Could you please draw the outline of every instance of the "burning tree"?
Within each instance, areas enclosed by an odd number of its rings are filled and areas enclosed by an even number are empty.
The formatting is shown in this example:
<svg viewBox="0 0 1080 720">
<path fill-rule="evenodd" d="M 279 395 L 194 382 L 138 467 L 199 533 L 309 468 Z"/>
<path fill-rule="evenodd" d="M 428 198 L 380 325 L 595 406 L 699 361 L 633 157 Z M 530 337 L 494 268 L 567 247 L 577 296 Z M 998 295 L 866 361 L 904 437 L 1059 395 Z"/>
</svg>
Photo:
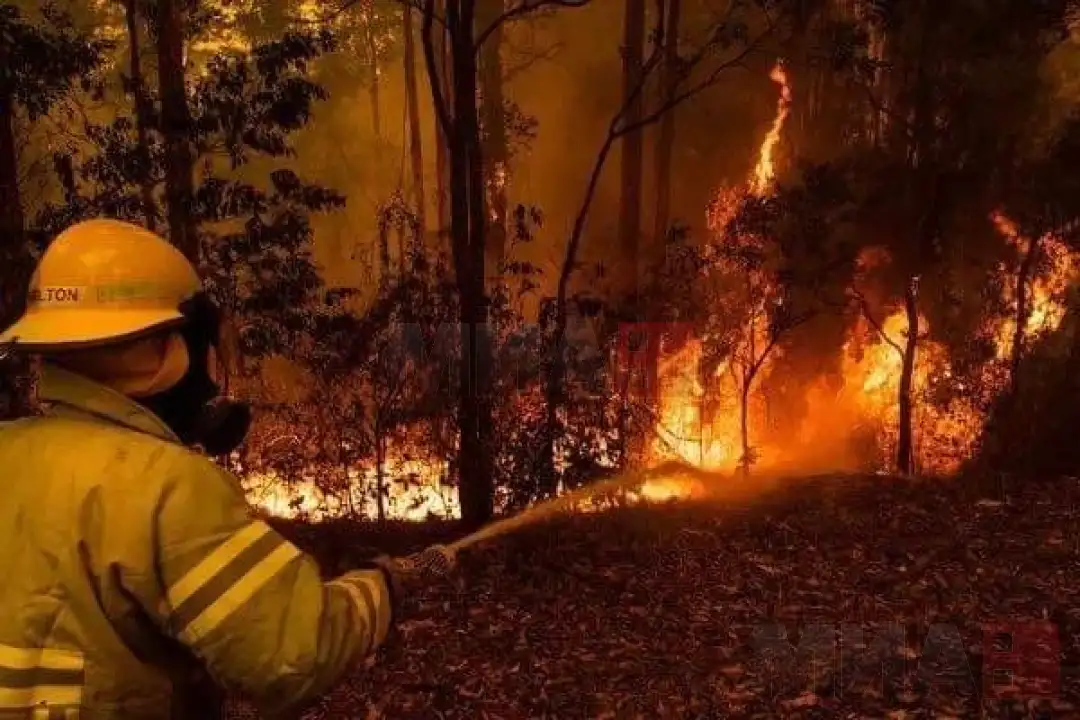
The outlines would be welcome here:
<svg viewBox="0 0 1080 720">
<path fill-rule="evenodd" d="M 640 57 L 636 50 L 626 56 L 622 105 L 612 117 L 590 173 L 582 200 L 566 245 L 553 303 L 553 324 L 544 394 L 547 419 L 546 439 L 549 467 L 545 475 L 551 478 L 542 494 L 551 496 L 556 490 L 556 447 L 562 434 L 560 414 L 565 404 L 565 385 L 567 362 L 566 335 L 571 303 L 570 282 L 578 268 L 578 257 L 592 203 L 609 156 L 620 143 L 625 142 L 624 159 L 631 166 L 623 180 L 623 187 L 640 182 L 640 167 L 637 148 L 641 131 L 665 118 L 680 105 L 713 87 L 725 77 L 726 71 L 744 64 L 759 51 L 778 28 L 780 20 L 770 12 L 785 4 L 765 1 L 748 5 L 733 3 L 723 12 L 710 16 L 698 45 L 684 50 L 678 46 L 679 7 L 663 5 L 657 15 L 657 26 L 650 35 L 652 48 L 646 56 Z M 632 279 L 634 305 L 639 305 L 644 297 L 636 297 L 640 270 L 637 244 L 641 242 L 639 221 L 632 216 L 641 209 L 632 196 L 624 204 L 621 218 L 622 236 L 623 273 Z M 631 16 L 627 18 L 626 36 L 632 40 L 645 35 L 632 25 L 642 19 Z M 663 83 L 659 98 L 650 98 L 649 87 L 657 75 Z M 614 391 L 626 402 L 627 388 L 618 386 Z M 630 5 L 627 12 L 642 11 L 639 5 Z M 676 28 L 668 33 L 665 23 L 676 23 Z M 646 374 L 656 376 L 651 368 Z"/>
<path fill-rule="evenodd" d="M 952 5 L 923 1 L 905 4 L 867 3 L 859 12 L 856 31 L 843 35 L 834 57 L 850 70 L 849 82 L 863 93 L 866 129 L 861 142 L 850 145 L 837 163 L 847 174 L 859 210 L 851 216 L 863 245 L 884 250 L 873 272 L 873 288 L 864 282 L 852 289 L 862 315 L 900 359 L 897 405 L 896 468 L 906 474 L 915 470 L 914 428 L 916 376 L 931 314 L 944 327 L 950 320 L 949 308 L 960 302 L 953 286 L 972 233 L 961 219 L 974 215 L 985 219 L 977 236 L 991 243 L 1002 241 L 990 225 L 991 207 L 985 201 L 1007 182 L 1008 168 L 1015 166 L 1023 130 L 1039 92 L 1038 66 L 1048 47 L 1062 37 L 1065 3 L 1051 3 L 1044 14 L 978 3 Z M 989 52 L 989 47 L 1010 46 L 1008 54 Z M 894 323 L 889 313 L 898 310 L 903 320 Z M 1004 105 L 1018 109 L 1014 114 L 999 112 Z"/>
</svg>

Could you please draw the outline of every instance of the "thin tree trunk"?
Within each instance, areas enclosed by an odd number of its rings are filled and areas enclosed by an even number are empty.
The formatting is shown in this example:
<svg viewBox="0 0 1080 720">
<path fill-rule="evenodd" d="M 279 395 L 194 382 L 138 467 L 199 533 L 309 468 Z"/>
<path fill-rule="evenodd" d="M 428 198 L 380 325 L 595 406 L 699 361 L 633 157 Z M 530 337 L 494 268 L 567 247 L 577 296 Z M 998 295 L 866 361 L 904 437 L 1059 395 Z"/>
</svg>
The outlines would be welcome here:
<svg viewBox="0 0 1080 720">
<path fill-rule="evenodd" d="M 413 186 L 413 195 L 421 238 L 426 232 L 426 198 L 424 190 L 424 180 L 422 142 L 415 54 L 415 43 L 412 13 L 412 7 L 406 3 L 403 14 L 404 60 L 404 69 L 409 135 L 409 145 Z"/>
<path fill-rule="evenodd" d="M 615 132 L 609 131 L 593 165 L 582 202 L 575 218 L 562 263 L 556 289 L 554 323 L 548 349 L 549 365 L 544 389 L 545 417 L 544 449 L 541 454 L 541 468 L 537 491 L 540 498 L 553 496 L 557 490 L 556 463 L 556 443 L 561 434 L 558 412 L 565 402 L 565 381 L 567 372 L 566 335 L 569 319 L 569 282 L 575 268 L 587 217 L 598 188 L 602 171 L 617 139 Z"/>
<path fill-rule="evenodd" d="M 450 224 L 449 191 L 450 175 L 449 138 L 437 128 L 436 133 L 436 166 L 437 190 L 436 197 L 438 221 L 437 225 L 440 247 Z M 453 113 L 452 72 L 451 65 L 448 60 L 450 49 L 448 41 L 448 34 L 443 26 L 438 26 L 433 34 L 432 43 L 435 59 L 435 68 L 429 67 L 430 81 L 447 103 L 449 112 Z M 444 18 L 446 14 L 446 0 L 438 0 L 434 3 L 438 8 L 437 12 Z"/>
<path fill-rule="evenodd" d="M 25 229 L 25 221 L 19 184 L 18 161 L 15 137 L 15 100 L 10 96 L 0 98 L 0 329 L 7 329 L 25 309 L 26 283 L 31 271 L 31 260 L 28 250 Z M 24 416 L 30 412 L 28 373 L 30 369 L 25 358 L 18 356 L 4 357 L 4 352 L 0 351 L 0 415 L 0 421 Z"/>
<path fill-rule="evenodd" d="M 653 241 L 660 247 L 665 243 L 671 219 L 671 169 L 675 135 L 675 111 L 665 113 L 660 121 L 655 160 L 657 202 L 654 223 Z M 681 7 L 681 0 L 668 0 L 664 44 L 664 62 L 661 69 L 660 83 L 665 102 L 672 103 L 675 96 L 676 86 L 676 72 L 678 60 L 678 43 Z"/>
<path fill-rule="evenodd" d="M 621 142 L 621 173 L 618 227 L 617 233 L 622 270 L 617 278 L 618 298 L 624 308 L 633 310 L 633 319 L 639 321 L 645 320 L 639 301 L 642 263 L 641 258 L 642 200 L 644 133 L 643 128 L 636 128 L 625 134 Z M 645 24 L 645 0 L 625 0 L 623 56 L 623 101 L 626 108 L 625 121 L 629 126 L 640 122 L 644 111 L 643 75 Z M 644 433 L 632 433 L 627 402 L 625 397 L 620 410 L 619 424 L 621 440 L 627 459 L 631 462 L 641 459 L 645 452 L 646 439 Z"/>
<path fill-rule="evenodd" d="M 381 111 L 378 48 L 369 22 L 365 29 L 365 33 L 371 64 L 371 83 L 369 89 L 372 111 L 372 118 L 374 134 L 377 139 L 382 139 L 381 124 Z"/>
<path fill-rule="evenodd" d="M 487 263 L 496 279 L 500 276 L 507 249 L 507 200 L 506 187 L 509 157 L 505 119 L 503 80 L 503 70 L 501 55 L 503 33 L 500 24 L 486 40 L 480 52 L 481 121 L 483 128 L 483 153 L 485 161 L 485 173 L 490 211 L 486 244 Z M 477 0 L 478 27 L 482 30 L 497 22 L 505 10 L 504 0 Z"/>
<path fill-rule="evenodd" d="M 154 189 L 152 159 L 149 142 L 149 128 L 151 121 L 152 111 L 142 71 L 141 46 L 138 11 L 135 0 L 124 0 L 129 46 L 129 66 L 131 89 L 134 101 L 140 174 L 141 196 L 146 226 L 152 231 L 157 231 L 157 211 L 154 199 Z"/>
<path fill-rule="evenodd" d="M 190 117 L 186 92 L 184 62 L 184 20 L 178 0 L 158 0 L 157 51 L 166 163 L 165 178 L 169 230 L 172 241 L 193 264 L 199 261 L 199 243 L 191 206 L 194 184 L 194 157 L 190 136 Z"/>
<path fill-rule="evenodd" d="M 484 279 L 486 217 L 484 179 L 477 100 L 477 64 L 474 43 L 474 0 L 447 3 L 446 21 L 453 64 L 452 105 L 439 87 L 434 32 L 433 2 L 428 2 L 424 18 L 423 41 L 438 121 L 449 142 L 451 245 L 458 293 L 461 354 L 458 403 L 459 444 L 458 448 L 459 492 L 463 526 L 475 529 L 491 519 L 494 509 L 492 427 L 493 421 L 490 400 L 491 350 L 487 325 L 487 302 Z"/>
<path fill-rule="evenodd" d="M 1009 366 L 1010 370 L 1010 398 L 1015 401 L 1020 391 L 1021 368 L 1025 352 L 1027 328 L 1031 313 L 1029 291 L 1040 249 L 1040 237 L 1032 237 L 1015 277 L 1016 306 L 1015 311 L 1015 327 L 1010 350 Z"/>
<path fill-rule="evenodd" d="M 391 264 L 389 244 L 390 220 L 388 213 L 384 210 L 380 215 L 378 227 L 379 271 L 379 284 L 380 292 L 385 292 L 389 286 L 391 275 Z"/>
<path fill-rule="evenodd" d="M 386 518 L 386 484 L 385 473 L 386 443 L 384 435 L 380 426 L 377 423 L 374 429 L 375 435 L 376 463 L 377 520 L 380 524 L 385 522 Z"/>
<path fill-rule="evenodd" d="M 22 294 L 23 276 L 27 258 L 27 249 L 25 239 L 25 221 L 20 192 L 15 132 L 15 104 L 12 97 L 0 98 L 0 262 L 0 286 L 3 290 L 0 309 L 0 326 L 6 328 L 21 311 L 23 303 Z"/>
<path fill-rule="evenodd" d="M 627 294 L 628 298 L 635 298 L 639 289 L 640 275 L 639 260 L 641 224 L 643 147 L 643 130 L 639 128 L 628 133 L 622 139 L 620 205 L 618 231 L 619 245 L 624 267 Z M 623 69 L 623 98 L 628 107 L 625 123 L 632 125 L 640 122 L 643 112 L 643 93 L 637 91 L 642 81 L 645 32 L 645 0 L 626 0 L 624 26 Z"/>
<path fill-rule="evenodd" d="M 741 457 L 739 461 L 740 471 L 744 478 L 749 477 L 752 463 L 751 456 L 751 449 L 749 441 L 749 409 L 750 393 L 753 381 L 753 377 L 748 374 L 744 376 L 740 391 L 740 425 Z"/>
<path fill-rule="evenodd" d="M 896 453 L 896 464 L 898 472 L 905 476 L 914 472 L 914 450 L 913 429 L 914 407 L 913 391 L 915 362 L 919 336 L 919 319 L 918 312 L 917 279 L 911 278 L 904 295 L 904 304 L 908 327 L 907 336 L 903 349 L 901 373 L 898 396 L 898 431 Z"/>
</svg>

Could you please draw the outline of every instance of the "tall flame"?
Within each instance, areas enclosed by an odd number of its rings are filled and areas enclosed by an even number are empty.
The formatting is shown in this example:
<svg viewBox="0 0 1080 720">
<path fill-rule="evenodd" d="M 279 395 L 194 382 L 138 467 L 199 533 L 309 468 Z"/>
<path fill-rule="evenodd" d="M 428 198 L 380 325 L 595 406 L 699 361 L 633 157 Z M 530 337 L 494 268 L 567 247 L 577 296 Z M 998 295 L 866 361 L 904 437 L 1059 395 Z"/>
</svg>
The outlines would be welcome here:
<svg viewBox="0 0 1080 720">
<path fill-rule="evenodd" d="M 765 393 L 752 393 L 747 402 L 749 437 L 755 447 L 755 466 L 768 470 L 786 465 L 809 471 L 891 467 L 897 434 L 897 407 L 903 358 L 898 348 L 909 329 L 903 309 L 887 314 L 876 328 L 861 317 L 844 342 L 838 372 L 809 381 L 801 390 L 803 422 L 779 430 Z M 998 270 L 1004 280 L 1005 300 L 1014 312 L 986 330 L 995 339 L 996 357 L 977 373 L 978 387 L 965 387 L 954 375 L 947 347 L 928 338 L 920 341 L 913 377 L 914 431 L 917 470 L 928 474 L 952 473 L 973 452 L 985 419 L 987 399 L 1004 387 L 1004 366 L 1015 330 L 1015 268 L 1003 266 Z M 700 341 L 691 341 L 660 359 L 661 386 L 653 461 L 675 457 L 708 470 L 732 471 L 738 466 L 742 452 L 738 358 L 727 358 L 706 378 L 699 373 L 705 350 Z M 1038 240 L 1043 263 L 1030 279 L 1026 335 L 1031 341 L 1057 329 L 1065 316 L 1064 290 L 1077 279 L 1078 270 L 1063 242 L 1049 235 Z M 729 226 L 741 194 L 761 196 L 767 193 L 776 176 L 775 153 L 791 108 L 791 86 L 782 64 L 777 63 L 770 76 L 781 90 L 775 119 L 760 148 L 758 161 L 743 189 L 721 188 L 708 212 L 708 226 L 717 236 Z M 999 232 L 1013 244 L 1021 256 L 1032 245 L 1006 216 L 996 212 L 992 218 Z M 670 494 L 687 494 L 689 489 L 674 479 L 650 481 Z M 889 262 L 884 250 L 867 249 L 865 262 Z M 765 333 L 765 321 L 749 329 L 749 341 L 760 343 Z M 758 373 L 762 380 L 767 380 L 779 354 L 770 357 Z M 919 317 L 920 335 L 930 330 L 926 318 Z M 759 321 L 768 319 L 763 308 L 752 316 Z"/>
<path fill-rule="evenodd" d="M 675 458 L 708 470 L 731 470 L 742 458 L 739 373 L 746 370 L 731 358 L 724 359 L 707 378 L 701 378 L 699 373 L 704 353 L 702 341 L 694 339 L 673 354 L 661 360 L 658 374 L 661 384 L 659 420 L 652 449 L 652 460 Z M 791 108 L 792 94 L 789 79 L 782 62 L 777 62 L 769 76 L 779 89 L 776 113 L 769 131 L 760 146 L 757 162 L 746 181 L 745 189 L 727 188 L 721 190 L 708 210 L 707 224 L 718 237 L 732 220 L 740 197 L 745 191 L 760 197 L 769 190 L 776 177 L 775 156 Z M 760 307 L 750 309 L 747 331 L 749 348 L 761 348 L 766 340 L 768 312 L 762 299 L 755 298 Z M 657 478 L 649 481 L 644 489 L 645 495 L 674 496 L 691 492 L 686 480 Z M 767 462 L 774 455 L 769 449 L 758 449 L 757 462 Z M 754 397 L 753 424 L 757 425 L 764 411 Z M 763 367 L 758 374 L 764 376 L 769 368 Z M 755 278 L 754 282 L 769 282 L 763 278 Z"/>
<path fill-rule="evenodd" d="M 750 189 L 753 194 L 759 196 L 765 192 L 774 180 L 775 172 L 774 153 L 781 139 L 785 123 L 790 113 L 792 98 L 792 93 L 787 74 L 783 66 L 782 62 L 778 62 L 771 71 L 770 78 L 779 87 L 780 93 L 776 115 L 770 130 L 762 144 L 759 153 L 759 159 L 750 182 Z"/>
</svg>

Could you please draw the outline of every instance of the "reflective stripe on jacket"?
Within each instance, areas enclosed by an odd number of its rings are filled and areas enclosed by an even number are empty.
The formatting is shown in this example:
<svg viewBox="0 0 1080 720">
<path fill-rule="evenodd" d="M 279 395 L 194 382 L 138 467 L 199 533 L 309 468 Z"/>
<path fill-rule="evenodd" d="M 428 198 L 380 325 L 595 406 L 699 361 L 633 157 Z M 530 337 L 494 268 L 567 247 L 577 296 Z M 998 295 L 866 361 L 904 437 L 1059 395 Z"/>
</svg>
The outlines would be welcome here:
<svg viewBox="0 0 1080 720">
<path fill-rule="evenodd" d="M 198 677 L 205 672 L 219 685 L 249 696 L 268 718 L 294 712 L 319 696 L 384 641 L 392 621 L 389 593 L 381 571 L 358 571 L 324 584 L 315 563 L 251 512 L 237 478 L 182 445 L 158 418 L 131 400 L 85 378 L 55 367 L 46 367 L 39 389 L 47 414 L 0 426 L 0 570 L 0 719 L 211 718 L 216 711 Z"/>
</svg>

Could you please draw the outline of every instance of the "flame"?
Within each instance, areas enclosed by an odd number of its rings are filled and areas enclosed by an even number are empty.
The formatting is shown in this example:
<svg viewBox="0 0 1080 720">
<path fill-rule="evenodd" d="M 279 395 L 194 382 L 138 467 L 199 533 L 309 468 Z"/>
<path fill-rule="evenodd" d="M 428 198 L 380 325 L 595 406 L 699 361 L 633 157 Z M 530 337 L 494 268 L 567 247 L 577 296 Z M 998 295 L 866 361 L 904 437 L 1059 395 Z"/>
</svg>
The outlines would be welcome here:
<svg viewBox="0 0 1080 720">
<path fill-rule="evenodd" d="M 752 193 L 759 196 L 765 192 L 772 183 L 775 177 L 774 152 L 781 139 L 784 126 L 790 113 L 792 98 L 791 86 L 782 62 L 777 62 L 770 74 L 770 79 L 779 86 L 780 93 L 776 114 L 772 126 L 763 143 L 760 150 L 758 163 L 754 170 L 750 186 Z"/>
<path fill-rule="evenodd" d="M 489 219 L 493 224 L 500 220 L 498 208 L 496 206 L 495 198 L 501 193 L 505 193 L 507 184 L 508 176 L 507 168 L 505 164 L 501 162 L 496 162 L 490 172 L 487 181 L 487 191 Z"/>
<path fill-rule="evenodd" d="M 899 387 L 908 322 L 903 308 L 887 313 L 877 329 L 861 316 L 845 339 L 837 373 L 812 380 L 801 391 L 805 418 L 795 429 L 775 430 L 766 396 L 752 392 L 747 401 L 747 435 L 754 448 L 754 466 L 767 472 L 793 466 L 804 470 L 891 469 L 897 441 Z M 660 384 L 659 419 L 650 462 L 676 458 L 706 470 L 729 472 L 739 467 L 742 451 L 740 373 L 747 360 L 733 353 L 708 374 L 702 372 L 705 345 L 696 338 L 676 348 L 664 348 L 659 367 Z M 913 428 L 917 472 L 941 476 L 955 472 L 974 450 L 986 418 L 988 399 L 1005 387 L 1004 360 L 1008 357 L 1015 328 L 1015 311 L 989 328 L 997 353 L 977 374 L 978 387 L 966 387 L 955 375 L 946 346 L 927 337 L 930 327 L 925 317 L 919 317 L 919 340 L 912 380 Z M 1039 246 L 1044 262 L 1029 284 L 1029 316 L 1025 330 L 1029 342 L 1058 329 L 1066 313 L 1065 291 L 1079 274 L 1066 245 L 1056 237 L 1041 237 Z M 717 238 L 723 238 L 743 195 L 764 196 L 776 178 L 774 155 L 790 110 L 791 86 L 782 64 L 776 64 L 770 77 L 781 88 L 776 116 L 744 188 L 721 188 L 707 212 L 708 226 Z M 766 334 L 769 278 L 751 278 L 764 286 L 743 341 L 759 347 Z M 664 497 L 690 495 L 693 488 L 676 478 L 652 481 L 645 491 Z M 999 232 L 1022 253 L 1031 244 L 1001 212 L 991 216 Z M 1006 305 L 1016 308 L 1015 267 L 1000 266 Z M 891 262 L 882 248 L 868 248 L 859 260 L 863 270 Z M 779 354 L 765 360 L 754 387 L 765 384 Z"/>
<path fill-rule="evenodd" d="M 1077 268 L 1068 247 L 1060 238 L 1048 234 L 1038 239 L 1038 252 L 1046 268 L 1044 272 L 1034 273 L 1027 290 L 1028 316 L 1024 332 L 1029 343 L 1040 338 L 1057 329 L 1064 319 L 1066 308 L 1064 297 L 1072 280 L 1076 275 Z M 1030 249 L 1033 240 L 1022 236 L 1016 224 L 1001 212 L 995 212 L 991 218 L 1000 234 L 1007 239 L 1021 257 Z M 1010 315 L 995 334 L 995 347 L 999 359 L 1005 359 L 1011 352 L 1016 329 L 1016 318 Z M 1004 299 L 1008 307 L 1015 308 L 1017 301 L 1015 282 L 1003 282 Z M 1007 267 L 1003 265 L 998 270 L 1004 278 L 1011 275 Z"/>
<path fill-rule="evenodd" d="M 801 422 L 782 426 L 761 386 L 771 386 L 780 351 L 774 351 L 762 364 L 747 400 L 746 425 L 755 470 L 764 474 L 789 468 L 805 472 L 854 469 L 886 471 L 891 467 L 897 439 L 898 397 L 902 363 L 901 347 L 909 329 L 904 309 L 888 308 L 877 327 L 863 316 L 850 327 L 834 372 L 814 378 L 795 390 L 805 409 Z M 650 465 L 674 458 L 711 472 L 731 472 L 739 467 L 742 454 L 741 376 L 766 338 L 770 310 L 779 300 L 765 271 L 746 280 L 753 286 L 741 342 L 750 348 L 748 357 L 736 351 L 707 368 L 706 350 L 712 337 L 690 338 L 661 348 L 658 372 L 660 380 L 655 439 L 645 454 Z M 912 380 L 913 428 L 917 472 L 947 476 L 972 454 L 985 420 L 987 398 L 1005 387 L 1004 369 L 1015 331 L 1015 312 L 986 327 L 987 336 L 994 339 L 995 355 L 972 381 L 981 387 L 966 387 L 956 376 L 946 346 L 929 338 L 930 326 L 925 317 L 918 318 L 920 337 Z M 344 478 L 349 493 L 324 493 L 309 477 L 291 486 L 268 474 L 247 477 L 253 501 L 268 512 L 281 515 L 327 516 L 352 511 L 375 517 L 374 469 L 353 469 Z M 411 483 L 390 482 L 386 507 L 387 517 L 420 520 L 432 515 L 459 516 L 456 490 L 443 484 L 449 470 L 444 462 L 412 459 L 414 454 L 392 451 L 383 467 L 389 480 L 409 476 Z M 769 192 L 776 177 L 775 154 L 791 109 L 791 85 L 782 63 L 777 63 L 769 77 L 780 88 L 776 116 L 761 146 L 757 162 L 741 187 L 722 187 L 707 211 L 707 224 L 717 242 L 722 242 L 741 200 L 747 195 L 762 197 Z M 1057 329 L 1065 316 L 1064 290 L 1077 278 L 1077 267 L 1060 238 L 1046 236 L 1038 240 L 1042 261 L 1029 286 L 1029 316 L 1025 333 L 1030 342 Z M 692 497 L 706 492 L 698 480 L 679 475 L 651 479 L 627 499 L 655 502 Z M 1002 212 L 991 216 L 999 232 L 1022 254 L 1031 244 Z M 1005 304 L 1015 308 L 1015 268 L 1003 264 L 1000 268 Z M 867 248 L 858 261 L 863 270 L 891 262 L 882 248 Z M 502 167 L 493 177 L 496 186 L 506 181 Z M 584 502 L 579 510 L 600 509 Z"/>
<path fill-rule="evenodd" d="M 309 476 L 290 483 L 274 473 L 251 473 L 244 475 L 244 484 L 250 501 L 266 513 L 280 517 L 302 517 L 318 520 L 352 514 L 372 518 L 378 516 L 377 473 L 374 467 L 348 467 L 340 483 L 317 482 Z M 445 484 L 448 468 L 446 463 L 402 457 L 389 456 L 383 463 L 384 484 L 387 490 L 384 506 L 386 517 L 400 520 L 421 521 L 433 517 L 452 518 L 461 515 L 456 488 Z"/>
<path fill-rule="evenodd" d="M 733 470 L 742 459 L 740 377 L 754 357 L 724 359 L 706 379 L 699 376 L 705 348 L 700 340 L 693 339 L 669 357 L 661 359 L 659 374 L 661 384 L 659 421 L 656 430 L 656 440 L 651 449 L 650 461 L 678 459 L 710 471 Z M 746 183 L 746 188 L 723 188 L 707 210 L 707 225 L 719 237 L 730 223 L 743 193 L 761 197 L 769 190 L 776 178 L 775 153 L 791 108 L 792 89 L 782 61 L 777 61 L 769 76 L 779 89 L 776 114 L 771 127 L 761 145 L 757 162 Z M 770 296 L 767 277 L 756 276 L 748 279 L 757 288 L 746 300 L 758 305 L 749 309 L 745 340 L 752 355 L 766 342 Z M 691 495 L 697 489 L 686 480 L 662 478 L 648 481 L 641 491 L 644 496 L 674 497 Z M 750 399 L 749 434 L 754 437 L 762 424 L 765 410 L 755 397 Z M 776 456 L 773 448 L 756 448 L 756 462 L 760 464 L 772 461 Z M 759 379 L 767 374 L 768 366 L 757 373 Z M 774 353 L 765 365 L 771 364 L 779 353 Z"/>
</svg>

